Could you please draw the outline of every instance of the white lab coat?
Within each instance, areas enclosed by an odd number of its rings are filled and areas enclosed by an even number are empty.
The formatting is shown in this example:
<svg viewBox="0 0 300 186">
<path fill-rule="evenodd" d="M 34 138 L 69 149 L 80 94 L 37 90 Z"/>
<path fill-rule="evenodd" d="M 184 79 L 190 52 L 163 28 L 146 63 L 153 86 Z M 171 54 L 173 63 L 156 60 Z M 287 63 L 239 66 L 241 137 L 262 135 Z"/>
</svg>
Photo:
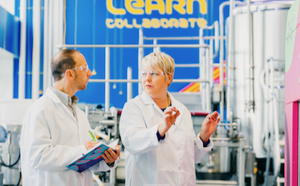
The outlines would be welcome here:
<svg viewBox="0 0 300 186">
<path fill-rule="evenodd" d="M 125 162 L 126 186 L 185 186 L 191 186 L 196 184 L 195 171 L 195 163 L 199 162 L 212 147 L 212 140 L 208 146 L 204 149 L 203 144 L 198 135 L 196 136 L 193 129 L 193 125 L 190 113 L 187 108 L 168 93 L 172 102 L 172 106 L 174 106 L 181 112 L 176 121 L 168 131 L 165 139 L 158 142 L 157 136 L 156 136 L 158 125 L 163 123 L 163 113 L 150 96 L 143 92 L 143 94 L 127 102 L 123 109 L 120 121 L 120 132 L 123 143 L 125 147 Z"/>
<path fill-rule="evenodd" d="M 102 161 L 89 169 L 81 173 L 76 172 L 67 168 L 66 165 L 87 151 L 84 145 L 87 141 L 91 141 L 91 137 L 89 133 L 90 127 L 89 123 L 85 114 L 77 106 L 76 108 L 78 123 L 73 115 L 52 90 L 48 88 L 46 94 L 36 101 L 28 110 L 24 117 L 20 142 L 21 152 L 21 163 L 23 186 L 60 186 L 64 185 L 73 186 L 94 186 L 91 170 L 106 171 L 113 168 L 108 167 L 106 163 Z M 115 163 L 113 169 L 118 165 L 119 158 Z"/>
</svg>

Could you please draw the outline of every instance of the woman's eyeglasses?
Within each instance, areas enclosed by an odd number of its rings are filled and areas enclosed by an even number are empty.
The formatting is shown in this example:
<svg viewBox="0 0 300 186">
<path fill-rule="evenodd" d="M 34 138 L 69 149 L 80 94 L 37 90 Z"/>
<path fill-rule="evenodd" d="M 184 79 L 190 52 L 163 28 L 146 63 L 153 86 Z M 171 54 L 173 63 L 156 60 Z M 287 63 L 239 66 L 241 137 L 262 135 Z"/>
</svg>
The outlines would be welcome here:
<svg viewBox="0 0 300 186">
<path fill-rule="evenodd" d="M 141 74 L 143 78 L 147 77 L 148 75 L 149 74 L 151 78 L 155 78 L 159 76 L 162 76 L 166 73 L 162 72 L 154 71 L 147 72 L 149 71 L 141 71 Z"/>
</svg>

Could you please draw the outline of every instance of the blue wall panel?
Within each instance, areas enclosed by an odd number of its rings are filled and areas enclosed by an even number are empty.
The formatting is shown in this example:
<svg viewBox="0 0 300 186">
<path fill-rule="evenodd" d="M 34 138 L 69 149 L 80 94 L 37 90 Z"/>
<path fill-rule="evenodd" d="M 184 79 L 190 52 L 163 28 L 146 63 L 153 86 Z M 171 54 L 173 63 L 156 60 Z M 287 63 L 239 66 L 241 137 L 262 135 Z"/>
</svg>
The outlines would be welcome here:
<svg viewBox="0 0 300 186">
<path fill-rule="evenodd" d="M 7 11 L 3 8 L 0 5 L 0 19 L 1 17 L 0 22 L 0 47 L 3 48 L 5 47 L 5 35 L 6 19 Z"/>
<path fill-rule="evenodd" d="M 40 38 L 40 61 L 39 59 L 40 63 L 40 79 L 39 86 L 40 88 L 39 89 L 41 93 L 43 89 L 43 76 L 44 60 L 44 51 L 43 53 L 44 47 L 44 38 L 43 40 L 44 36 L 44 8 L 41 7 L 44 7 L 44 0 L 41 0 L 40 5 L 41 5 L 40 16 L 41 35 L 40 36 L 41 40 Z M 39 95 L 42 96 L 42 94 Z"/>
<path fill-rule="evenodd" d="M 19 58 L 15 58 L 14 60 L 13 69 L 14 67 L 13 80 L 13 98 L 18 98 L 18 92 L 19 86 L 18 88 L 19 76 Z"/>
<path fill-rule="evenodd" d="M 27 0 L 27 7 L 26 18 L 27 22 L 26 27 L 26 52 L 25 73 L 25 98 L 29 98 L 28 99 L 32 98 L 32 60 L 33 42 L 33 0 Z"/>
<path fill-rule="evenodd" d="M 6 34 L 5 44 L 5 48 L 6 50 L 11 52 L 12 53 L 16 56 L 19 56 L 20 50 L 19 52 L 20 46 L 20 23 L 19 18 L 10 14 L 7 14 Z"/>
<path fill-rule="evenodd" d="M 1 47 L 11 53 L 15 56 L 13 63 L 14 70 L 13 71 L 13 93 L 12 97 L 14 98 L 18 98 L 18 71 L 19 67 L 18 62 L 19 64 L 20 44 L 20 21 L 18 16 L 19 16 L 17 9 L 16 10 L 16 15 L 12 15 L 8 12 L 2 7 L 0 7 L 0 47 Z M 19 1 L 15 2 L 16 7 L 20 6 L 18 5 Z"/>
<path fill-rule="evenodd" d="M 19 50 L 20 32 L 20 23 L 19 18 L 13 15 L 12 15 L 8 12 L 2 7 L 0 5 L 0 47 L 1 47 L 9 52 L 13 54 L 17 57 L 19 56 Z"/>
<path fill-rule="evenodd" d="M 118 18 L 124 20 L 126 18 L 131 25 L 133 19 L 136 19 L 137 23 L 141 24 L 144 18 L 150 19 L 155 18 L 160 19 L 164 18 L 169 19 L 173 18 L 177 19 L 182 18 L 186 19 L 191 18 L 202 18 L 207 21 L 207 25 L 211 25 L 214 21 L 219 19 L 219 6 L 224 0 L 207 0 L 207 14 L 200 14 L 199 9 L 198 2 L 194 2 L 193 14 L 180 14 L 174 10 L 172 15 L 166 14 L 162 15 L 157 11 L 152 11 L 152 15 L 134 15 L 127 12 L 125 15 L 116 15 L 112 14 L 107 10 L 106 1 L 95 0 L 93 1 L 76 0 L 66 2 L 66 44 L 81 44 L 138 44 L 138 39 L 139 31 L 135 28 L 107 28 L 106 21 L 107 18 L 114 19 Z M 116 49 L 112 48 L 110 51 L 110 78 L 115 79 L 126 79 L 128 66 L 132 67 L 133 79 L 137 79 L 138 73 L 137 61 L 138 53 L 137 49 Z M 89 49 L 77 48 L 85 57 L 91 70 L 94 70 L 98 73 L 90 78 L 94 79 L 105 79 L 105 53 L 104 49 Z M 199 32 L 199 27 L 195 25 L 193 29 L 190 25 L 188 28 L 143 28 L 144 36 L 151 37 L 165 37 L 198 36 Z M 104 83 L 89 83 L 87 89 L 77 93 L 81 102 L 104 104 Z M 198 49 L 160 49 L 172 56 L 177 64 L 198 63 L 199 54 Z M 111 84 L 110 99 L 111 104 L 122 109 L 127 97 L 126 92 L 126 84 L 116 83 L 114 88 L 114 84 Z M 175 79 L 188 78 L 199 78 L 199 70 L 195 68 L 176 68 L 175 73 Z M 198 41 L 159 41 L 158 44 L 198 44 Z M 178 91 L 188 84 L 184 83 L 173 83 L 169 88 L 170 91 Z M 123 0 L 118 1 L 112 0 L 114 7 L 119 8 L 125 8 Z M 135 97 L 138 92 L 136 82 L 133 85 L 133 93 Z M 153 51 L 150 49 L 145 49 L 145 55 Z M 228 15 L 228 7 L 224 12 L 226 18 Z M 205 34 L 209 35 L 212 33 L 207 31 Z M 145 44 L 150 44 L 150 41 L 145 41 Z M 218 57 L 215 62 L 219 61 Z"/>
</svg>

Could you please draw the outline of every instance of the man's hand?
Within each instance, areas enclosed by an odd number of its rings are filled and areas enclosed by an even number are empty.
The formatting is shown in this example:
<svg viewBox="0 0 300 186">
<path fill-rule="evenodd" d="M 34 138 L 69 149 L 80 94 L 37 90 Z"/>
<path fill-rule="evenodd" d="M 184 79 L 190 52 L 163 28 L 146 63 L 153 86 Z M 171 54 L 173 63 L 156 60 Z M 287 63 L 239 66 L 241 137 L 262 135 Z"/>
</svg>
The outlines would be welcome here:
<svg viewBox="0 0 300 186">
<path fill-rule="evenodd" d="M 99 143 L 97 142 L 87 141 L 89 142 L 87 142 L 84 144 L 87 150 L 91 149 L 92 148 Z"/>
<path fill-rule="evenodd" d="M 201 140 L 206 143 L 208 142 L 210 137 L 214 132 L 220 120 L 218 117 L 219 114 L 215 111 L 214 113 L 210 114 L 208 114 L 204 121 L 203 121 L 201 129 L 200 136 Z"/>
<path fill-rule="evenodd" d="M 116 162 L 115 161 L 120 155 L 120 146 L 118 145 L 117 144 L 114 148 L 114 150 L 117 152 L 115 152 L 110 148 L 104 152 L 102 156 L 104 160 L 107 164 L 110 163 Z"/>
<path fill-rule="evenodd" d="M 179 110 L 178 110 L 174 107 L 167 107 L 165 111 L 164 112 L 164 123 L 159 125 L 158 128 L 158 130 L 161 136 L 164 136 L 165 134 L 174 123 L 175 123 L 176 119 L 180 114 Z"/>
</svg>

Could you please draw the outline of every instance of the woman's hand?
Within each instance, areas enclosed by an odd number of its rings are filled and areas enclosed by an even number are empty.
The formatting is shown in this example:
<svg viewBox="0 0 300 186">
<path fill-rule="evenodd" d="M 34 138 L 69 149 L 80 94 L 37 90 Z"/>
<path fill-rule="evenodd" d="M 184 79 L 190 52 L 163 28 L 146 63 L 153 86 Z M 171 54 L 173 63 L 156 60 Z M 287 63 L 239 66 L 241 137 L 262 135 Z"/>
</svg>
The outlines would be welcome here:
<svg viewBox="0 0 300 186">
<path fill-rule="evenodd" d="M 210 137 L 214 132 L 220 120 L 218 117 L 219 114 L 215 111 L 214 113 L 210 114 L 208 114 L 204 121 L 203 121 L 200 134 L 200 137 L 203 142 L 208 142 Z"/>
<path fill-rule="evenodd" d="M 174 123 L 175 123 L 176 119 L 180 114 L 179 110 L 174 107 L 167 107 L 165 111 L 164 112 L 164 123 L 159 125 L 158 128 L 158 130 L 161 136 L 164 136 L 165 134 Z"/>
</svg>

